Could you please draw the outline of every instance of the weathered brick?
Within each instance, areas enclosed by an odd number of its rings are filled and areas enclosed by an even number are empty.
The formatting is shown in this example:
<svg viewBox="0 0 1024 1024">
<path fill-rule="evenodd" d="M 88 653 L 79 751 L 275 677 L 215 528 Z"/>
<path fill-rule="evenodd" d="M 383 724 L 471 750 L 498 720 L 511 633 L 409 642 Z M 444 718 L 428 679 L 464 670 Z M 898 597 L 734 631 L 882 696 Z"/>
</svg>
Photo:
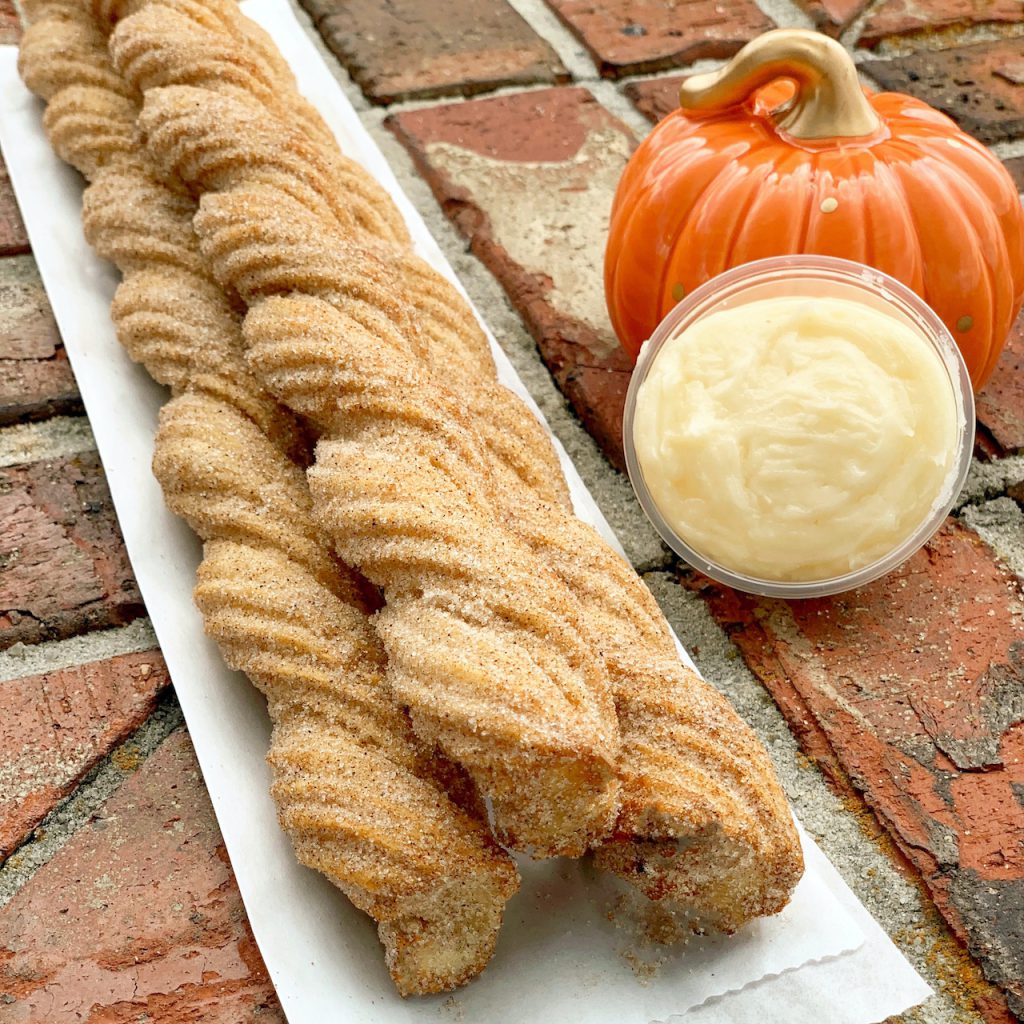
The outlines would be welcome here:
<svg viewBox="0 0 1024 1024">
<path fill-rule="evenodd" d="M 681 75 L 628 83 L 623 90 L 640 112 L 654 123 L 660 120 L 679 107 L 679 88 L 685 77 Z"/>
<path fill-rule="evenodd" d="M 0 45 L 17 43 L 21 35 L 20 21 L 12 0 L 0 0 Z"/>
<path fill-rule="evenodd" d="M 83 453 L 72 457 L 0 469 L 0 649 L 19 641 L 28 643 L 69 636 L 85 630 L 126 623 L 142 613 L 142 602 L 132 574 L 97 454 Z"/>
<path fill-rule="evenodd" d="M 1003 162 L 1020 191 L 1024 193 L 1024 156 L 1012 158 L 1006 159 Z"/>
<path fill-rule="evenodd" d="M 0 258 L 0 427 L 28 419 L 42 419 L 53 415 L 80 412 L 81 405 L 73 375 L 33 259 L 29 256 Z"/>
<path fill-rule="evenodd" d="M 601 268 L 610 207 L 615 188 L 634 141 L 628 130 L 581 88 L 531 92 L 401 113 L 388 122 L 410 151 L 444 209 L 470 241 L 472 249 L 498 277 L 537 340 L 543 358 L 576 411 L 611 460 L 621 467 L 621 417 L 631 364 L 618 347 L 604 305 Z"/>
<path fill-rule="evenodd" d="M 5 711 L 0 721 L 0 863 L 4 860 L 92 767 L 141 724 L 152 711 L 159 691 L 168 683 L 167 671 L 158 650 L 131 654 L 0 683 L 0 697 Z"/>
<path fill-rule="evenodd" d="M 27 252 L 30 248 L 27 235 L 3 158 L 0 155 L 0 257 Z"/>
<path fill-rule="evenodd" d="M 976 428 L 974 450 L 974 457 L 982 462 L 988 462 L 1003 457 L 1005 452 L 990 435 L 983 424 L 976 423 Z"/>
<path fill-rule="evenodd" d="M 864 70 L 888 90 L 907 92 L 938 108 L 956 120 L 962 128 L 984 142 L 991 143 L 1024 134 L 1024 73 L 1017 80 L 1017 70 L 1021 62 L 1021 39 L 1011 39 L 932 51 L 926 50 L 890 61 L 872 60 L 863 65 Z"/>
<path fill-rule="evenodd" d="M 117 1024 L 147 1020 L 171 1024 L 240 1024 L 256 1019 L 267 1024 L 284 1024 L 284 1019 L 251 933 L 229 863 L 187 734 L 182 729 L 171 735 L 106 804 L 99 815 L 76 834 L 0 912 L 0 1003 L 5 1023 L 90 1021 Z"/>
<path fill-rule="evenodd" d="M 868 5 L 871 0 L 796 0 L 797 4 L 811 17 L 818 29 L 834 37 L 839 35 Z"/>
<path fill-rule="evenodd" d="M 1005 452 L 1014 452 L 1024 449 L 1024 311 L 1018 318 L 1003 354 L 992 377 L 977 401 L 977 418 Z"/>
<path fill-rule="evenodd" d="M 568 81 L 569 76 L 551 47 L 541 39 L 505 0 L 447 0 L 443 5 L 426 0 L 393 0 L 385 5 L 371 0 L 302 0 L 327 44 L 370 99 L 385 104 L 404 99 L 474 94 L 501 86 Z"/>
<path fill-rule="evenodd" d="M 939 908 L 968 944 L 989 978 L 1005 988 L 1017 1013 L 1024 1009 L 1024 696 L 1024 609 L 1017 583 L 974 533 L 950 521 L 930 544 L 896 572 L 868 587 L 827 599 L 786 602 L 749 597 L 700 579 L 690 584 L 703 592 L 715 617 L 737 643 L 747 663 L 775 697 L 798 735 L 822 731 L 841 769 L 863 793 L 904 854 L 918 867 Z"/>
<path fill-rule="evenodd" d="M 1024 24 L 1024 7 L 1019 0 L 985 0 L 981 4 L 975 0 L 887 0 L 873 9 L 858 38 L 858 45 L 873 48 L 886 38 L 920 34 L 924 35 L 951 34 L 962 29 L 983 26 L 991 30 L 1013 31 L 1013 26 Z"/>
<path fill-rule="evenodd" d="M 775 26 L 751 0 L 730 0 L 729 4 L 714 0 L 678 0 L 670 4 L 661 0 L 548 0 L 549 4 L 592 54 L 603 76 L 611 77 L 655 71 L 689 64 L 700 59 L 729 57 L 755 36 Z"/>
</svg>

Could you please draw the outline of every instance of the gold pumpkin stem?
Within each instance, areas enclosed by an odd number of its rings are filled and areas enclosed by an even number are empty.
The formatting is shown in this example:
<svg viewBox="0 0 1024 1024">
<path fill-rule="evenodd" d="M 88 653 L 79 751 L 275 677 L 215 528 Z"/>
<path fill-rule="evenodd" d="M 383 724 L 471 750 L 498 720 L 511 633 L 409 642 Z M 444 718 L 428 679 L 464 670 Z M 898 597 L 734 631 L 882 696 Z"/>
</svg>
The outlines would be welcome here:
<svg viewBox="0 0 1024 1024">
<path fill-rule="evenodd" d="M 680 87 L 680 105 L 686 111 L 707 112 L 738 106 L 759 88 L 780 77 L 796 81 L 797 91 L 793 99 L 772 113 L 777 129 L 796 139 L 857 138 L 875 134 L 880 126 L 880 120 L 863 93 L 852 58 L 838 42 L 817 32 L 795 29 L 780 29 L 765 33 L 745 46 L 720 70 L 687 78 Z"/>
</svg>

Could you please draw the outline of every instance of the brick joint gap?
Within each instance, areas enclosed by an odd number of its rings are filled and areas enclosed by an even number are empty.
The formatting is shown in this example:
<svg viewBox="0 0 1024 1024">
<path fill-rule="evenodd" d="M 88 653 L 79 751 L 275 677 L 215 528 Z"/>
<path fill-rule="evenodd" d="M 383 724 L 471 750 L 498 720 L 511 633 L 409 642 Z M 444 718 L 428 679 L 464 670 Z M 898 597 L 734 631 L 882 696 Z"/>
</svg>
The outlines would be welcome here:
<svg viewBox="0 0 1024 1024">
<path fill-rule="evenodd" d="M 96 765 L 83 779 L 77 788 L 51 811 L 27 840 L 14 850 L 0 866 L 0 910 L 4 907 L 31 878 L 41 868 L 82 828 L 100 816 L 102 807 L 127 779 L 137 771 L 169 735 L 184 724 L 184 719 L 174 691 L 169 689 L 159 697 L 155 710 L 137 730 Z"/>
</svg>

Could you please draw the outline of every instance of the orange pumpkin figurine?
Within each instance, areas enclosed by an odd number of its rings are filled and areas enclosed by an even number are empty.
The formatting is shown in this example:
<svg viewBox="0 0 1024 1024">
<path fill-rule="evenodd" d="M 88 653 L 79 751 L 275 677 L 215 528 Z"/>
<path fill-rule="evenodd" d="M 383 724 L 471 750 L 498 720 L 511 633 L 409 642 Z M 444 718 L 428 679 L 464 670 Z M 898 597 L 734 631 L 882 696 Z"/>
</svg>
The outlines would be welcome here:
<svg viewBox="0 0 1024 1024">
<path fill-rule="evenodd" d="M 664 118 L 636 151 L 624 172 L 615 197 L 605 261 L 606 296 L 612 322 L 623 346 L 633 357 L 673 305 L 700 284 L 731 267 L 768 256 L 803 253 L 838 256 L 868 264 L 895 277 L 921 295 L 946 324 L 961 348 L 976 391 L 988 380 L 1024 298 L 1024 211 L 1009 173 L 988 150 L 929 105 L 900 93 L 867 94 L 860 86 L 853 61 L 841 45 L 817 32 L 779 29 L 756 38 L 719 71 L 688 77 L 681 87 L 681 108 Z"/>
</svg>

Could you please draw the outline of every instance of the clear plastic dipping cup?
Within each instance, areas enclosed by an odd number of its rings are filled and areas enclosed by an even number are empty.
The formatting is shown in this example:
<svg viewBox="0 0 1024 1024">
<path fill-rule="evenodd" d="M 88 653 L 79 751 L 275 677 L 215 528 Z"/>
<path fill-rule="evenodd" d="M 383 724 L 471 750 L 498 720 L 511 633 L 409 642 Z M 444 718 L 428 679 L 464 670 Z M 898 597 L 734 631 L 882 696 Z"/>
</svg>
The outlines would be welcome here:
<svg viewBox="0 0 1024 1024">
<path fill-rule="evenodd" d="M 874 581 L 904 562 L 927 542 L 942 525 L 966 479 L 973 450 L 975 423 L 974 399 L 969 376 L 962 357 L 948 329 L 925 302 L 900 282 L 865 265 L 833 257 L 794 255 L 759 260 L 734 268 L 705 283 L 672 309 L 641 349 L 627 394 L 623 427 L 624 452 L 630 480 L 641 506 L 666 543 L 690 565 L 716 580 L 744 592 L 770 597 L 811 598 L 843 592 Z M 675 531 L 655 501 L 638 458 L 634 438 L 638 394 L 665 344 L 704 317 L 758 300 L 786 297 L 809 298 L 839 298 L 857 301 L 907 323 L 928 341 L 944 368 L 958 418 L 957 448 L 941 487 L 923 520 L 884 555 L 851 571 L 828 578 L 791 580 L 744 573 L 741 566 L 726 566 L 706 556 Z"/>
</svg>

